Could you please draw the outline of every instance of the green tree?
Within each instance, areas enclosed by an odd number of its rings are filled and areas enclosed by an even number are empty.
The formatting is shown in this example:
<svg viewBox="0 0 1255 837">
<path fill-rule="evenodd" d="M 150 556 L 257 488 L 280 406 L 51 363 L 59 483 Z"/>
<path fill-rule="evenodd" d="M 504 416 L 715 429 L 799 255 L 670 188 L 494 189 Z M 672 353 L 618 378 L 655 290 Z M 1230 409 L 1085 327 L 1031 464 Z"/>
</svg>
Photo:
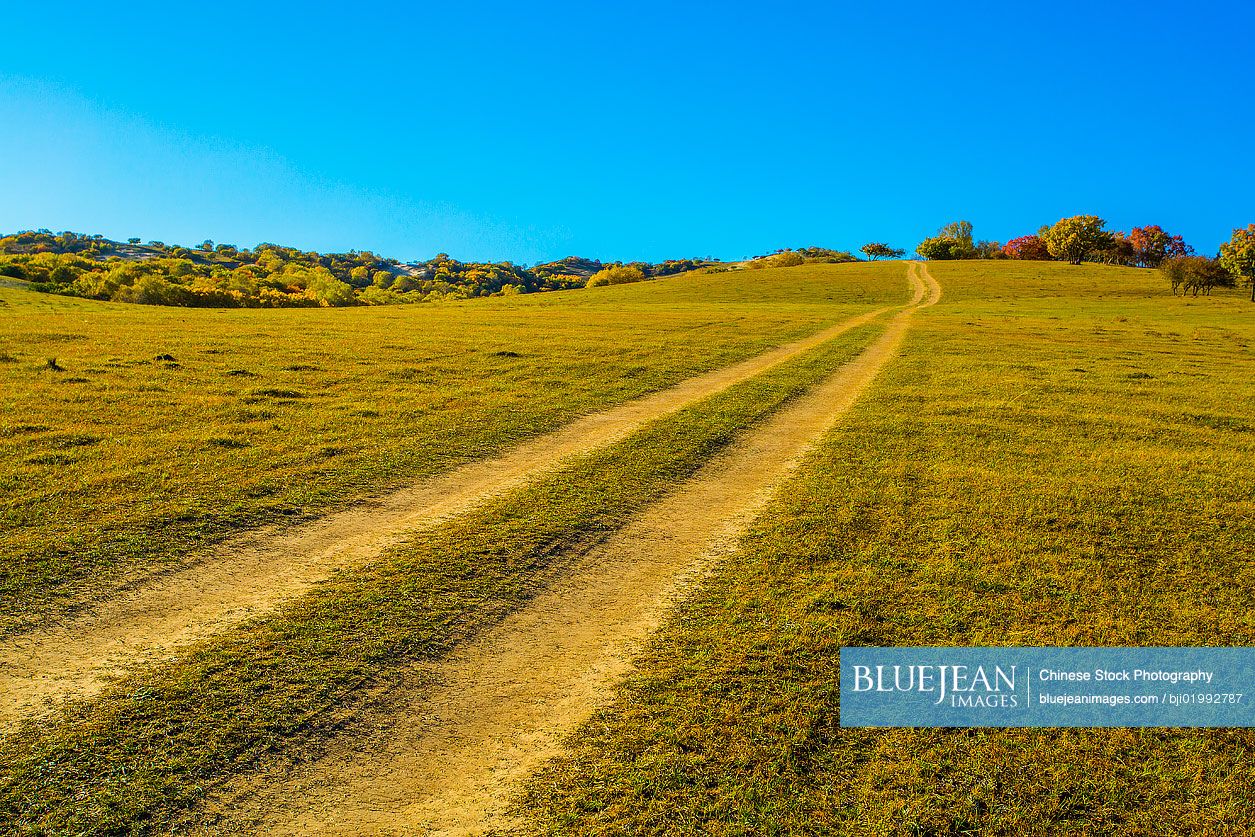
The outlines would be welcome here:
<svg viewBox="0 0 1255 837">
<path fill-rule="evenodd" d="M 923 240 L 916 248 L 916 253 L 923 258 L 929 260 L 949 260 L 970 258 L 974 252 L 970 244 L 952 236 L 938 235 Z"/>
<path fill-rule="evenodd" d="M 971 222 L 963 220 L 946 224 L 938 231 L 938 235 L 944 237 L 952 238 L 965 243 L 969 246 L 973 246 L 973 226 Z"/>
<path fill-rule="evenodd" d="M 935 236 L 923 240 L 916 248 L 916 253 L 925 259 L 936 260 L 968 259 L 977 257 L 977 250 L 972 238 L 973 226 L 969 221 L 963 220 L 949 223 L 941 227 Z"/>
<path fill-rule="evenodd" d="M 1251 224 L 1244 228 L 1234 229 L 1231 239 L 1220 246 L 1219 262 L 1232 276 L 1243 278 L 1251 287 L 1251 301 L 1255 303 L 1255 224 Z"/>
<path fill-rule="evenodd" d="M 1079 264 L 1096 251 L 1102 250 L 1110 243 L 1111 237 L 1105 230 L 1105 221 L 1097 216 L 1091 215 L 1079 215 L 1061 219 L 1053 225 L 1043 229 L 1040 234 L 1050 254 L 1055 258 L 1065 260 L 1074 265 Z"/>
<path fill-rule="evenodd" d="M 983 240 L 975 242 L 973 250 L 975 258 L 982 259 L 999 259 L 1006 258 L 1003 253 L 1001 243 L 997 241 Z"/>
<path fill-rule="evenodd" d="M 1174 296 L 1180 289 L 1183 296 L 1189 292 L 1196 297 L 1200 294 L 1209 295 L 1213 287 L 1232 287 L 1235 283 L 1234 277 L 1216 260 L 1197 256 L 1182 256 L 1164 259 L 1159 266 L 1161 272 L 1169 282 Z"/>
</svg>

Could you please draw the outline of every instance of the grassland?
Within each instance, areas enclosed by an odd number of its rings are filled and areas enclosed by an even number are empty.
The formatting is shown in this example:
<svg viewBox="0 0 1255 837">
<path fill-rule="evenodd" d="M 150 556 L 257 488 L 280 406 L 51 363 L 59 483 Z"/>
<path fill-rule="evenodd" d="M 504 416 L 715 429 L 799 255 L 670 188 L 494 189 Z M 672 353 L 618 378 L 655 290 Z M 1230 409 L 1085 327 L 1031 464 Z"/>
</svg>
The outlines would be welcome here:
<svg viewBox="0 0 1255 837">
<path fill-rule="evenodd" d="M 535 778 L 520 812 L 533 832 L 553 834 L 1249 834 L 1255 817 L 1255 734 L 1248 730 L 866 730 L 839 728 L 838 649 L 844 645 L 1247 645 L 1255 643 L 1255 528 L 1255 429 L 1251 369 L 1255 367 L 1255 308 L 1235 293 L 1196 301 L 1170 298 L 1153 273 L 1126 269 L 1046 264 L 940 263 L 930 267 L 946 291 L 941 304 L 919 316 L 900 357 L 826 441 L 734 555 L 660 633 L 617 698 L 572 739 L 569 754 Z"/>
<path fill-rule="evenodd" d="M 97 698 L 70 704 L 57 714 L 27 723 L 0 744 L 0 820 L 28 833 L 124 833 L 152 831 L 179 818 L 209 816 L 186 809 L 210 791 L 266 763 L 301 757 L 395 689 L 422 688 L 424 666 L 518 607 L 587 548 L 602 539 L 737 437 L 851 357 L 878 328 L 868 325 L 642 429 L 623 442 L 580 459 L 554 473 L 412 540 L 368 567 L 342 574 L 273 616 L 225 632 L 177 657 L 134 673 Z M 899 302 L 905 290 L 901 265 L 885 272 Z"/>
<path fill-rule="evenodd" d="M 931 264 L 945 291 L 939 305 L 916 312 L 900 354 L 789 482 L 746 538 L 639 656 L 636 673 L 530 784 L 519 810 L 525 831 L 553 834 L 861 834 L 1248 833 L 1255 788 L 1255 735 L 1245 730 L 864 730 L 839 728 L 838 650 L 842 645 L 995 644 L 1253 644 L 1255 424 L 1251 417 L 1255 308 L 1236 294 L 1177 299 L 1147 270 L 1030 263 Z M 516 440 L 872 308 L 904 301 L 901 263 L 685 277 L 565 294 L 418 308 L 210 312 L 127 307 L 0 291 L 5 511 L 1 550 L 12 621 L 68 589 L 102 593 L 88 578 L 106 570 L 120 577 L 171 562 L 227 533 L 284 515 L 311 515 L 500 449 Z M 224 631 L 0 738 L 0 830 L 32 834 L 123 834 L 227 828 L 234 794 L 357 736 L 433 680 L 446 656 L 533 599 L 697 469 L 852 357 L 879 331 L 865 326 L 684 409 L 405 542 L 370 565 L 347 570 L 276 612 Z M 63 371 L 38 368 L 54 352 Z"/>
<path fill-rule="evenodd" d="M 901 299 L 900 268 L 837 267 L 758 272 L 753 276 L 682 276 L 640 285 L 402 309 L 277 310 L 187 310 L 99 303 L 0 287 L 0 635 L 106 591 L 114 584 L 170 565 L 240 529 L 321 512 L 484 456 L 584 415 L 816 330 L 848 314 Z"/>
</svg>

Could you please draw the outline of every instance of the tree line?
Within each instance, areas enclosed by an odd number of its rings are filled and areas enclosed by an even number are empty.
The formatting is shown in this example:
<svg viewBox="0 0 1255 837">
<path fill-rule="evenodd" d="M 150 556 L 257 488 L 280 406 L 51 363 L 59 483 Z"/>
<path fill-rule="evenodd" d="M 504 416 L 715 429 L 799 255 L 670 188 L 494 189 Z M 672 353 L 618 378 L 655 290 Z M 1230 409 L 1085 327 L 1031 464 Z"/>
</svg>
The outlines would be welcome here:
<svg viewBox="0 0 1255 837">
<path fill-rule="evenodd" d="M 781 249 L 738 263 L 724 263 L 711 258 L 674 259 L 661 262 L 606 262 L 574 256 L 529 267 L 506 262 L 486 263 L 462 262 L 442 253 L 427 261 L 404 263 L 365 251 L 324 254 L 265 242 L 250 249 L 206 240 L 192 248 L 131 238 L 125 244 L 94 235 L 38 230 L 0 236 L 0 276 L 24 280 L 35 290 L 120 302 L 209 307 L 284 307 L 400 304 L 519 294 L 638 282 L 689 271 L 718 272 L 859 261 L 851 252 L 820 247 Z M 915 254 L 926 259 L 985 259 L 1056 260 L 1160 268 L 1175 294 L 1207 295 L 1214 288 L 1248 284 L 1255 302 L 1255 224 L 1237 229 L 1214 257 L 1198 256 L 1190 245 L 1156 225 L 1132 228 L 1131 232 L 1107 231 L 1105 220 L 1091 214 L 1066 218 L 1004 243 L 975 239 L 970 221 L 950 222 L 916 247 Z M 905 251 L 883 242 L 870 242 L 859 250 L 869 260 L 904 257 Z"/>
<path fill-rule="evenodd" d="M 492 263 L 461 262 L 444 253 L 424 262 L 403 263 L 365 251 L 325 254 L 267 243 L 248 249 L 206 240 L 194 247 L 170 246 L 158 240 L 142 244 L 137 237 L 121 243 L 96 235 L 40 230 L 0 236 L 0 276 L 24 280 L 35 290 L 111 301 L 184 306 L 225 307 L 294 307 L 399 304 L 518 294 L 583 287 L 597 274 L 614 269 L 643 280 L 694 269 L 711 262 L 704 259 L 669 260 L 658 264 L 638 262 L 627 265 L 573 257 L 528 268 L 508 262 Z"/>
<path fill-rule="evenodd" d="M 1004 243 L 974 239 L 972 223 L 960 220 L 943 226 L 937 234 L 920 242 L 914 252 L 923 259 L 984 259 L 1057 260 L 1076 265 L 1086 262 L 1160 269 L 1170 284 L 1174 294 L 1208 295 L 1214 287 L 1234 287 L 1241 283 L 1250 287 L 1255 302 L 1255 224 L 1236 229 L 1214 257 L 1201 256 L 1179 235 L 1171 234 L 1158 225 L 1134 227 L 1128 232 L 1108 230 L 1105 220 L 1095 215 L 1076 215 L 1041 227 L 1036 234 L 1019 236 Z M 903 252 L 879 243 L 871 243 L 861 249 L 869 258 L 902 256 Z"/>
</svg>

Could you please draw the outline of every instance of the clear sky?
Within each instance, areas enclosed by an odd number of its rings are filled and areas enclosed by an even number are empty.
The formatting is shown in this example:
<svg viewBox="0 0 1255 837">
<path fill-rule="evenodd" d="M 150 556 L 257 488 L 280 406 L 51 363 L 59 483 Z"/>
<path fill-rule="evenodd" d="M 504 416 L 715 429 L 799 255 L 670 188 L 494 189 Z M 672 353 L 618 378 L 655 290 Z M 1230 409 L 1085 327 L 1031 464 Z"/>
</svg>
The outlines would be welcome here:
<svg viewBox="0 0 1255 837">
<path fill-rule="evenodd" d="M 269 241 L 324 251 L 365 249 L 408 260 L 445 251 L 458 258 L 532 263 L 572 254 L 626 260 L 697 256 L 739 258 L 789 246 L 852 247 L 877 239 L 908 248 L 949 220 L 969 218 L 978 238 L 1005 240 L 1072 213 L 1099 213 L 1116 229 L 1156 222 L 1210 254 L 1234 227 L 1255 222 L 1255 5 L 1250 2 L 883 2 L 379 3 L 16 3 L 6 6 L 0 65 L 0 232 L 44 227 L 176 243 Z"/>
</svg>

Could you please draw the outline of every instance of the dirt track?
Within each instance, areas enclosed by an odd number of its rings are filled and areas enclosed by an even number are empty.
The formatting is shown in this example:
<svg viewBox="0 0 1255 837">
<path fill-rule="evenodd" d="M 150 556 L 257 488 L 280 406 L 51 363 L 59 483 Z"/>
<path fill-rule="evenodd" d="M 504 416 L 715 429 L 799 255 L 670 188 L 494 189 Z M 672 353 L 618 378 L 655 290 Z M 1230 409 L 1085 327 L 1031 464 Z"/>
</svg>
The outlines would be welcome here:
<svg viewBox="0 0 1255 837">
<path fill-rule="evenodd" d="M 414 486 L 303 525 L 283 530 L 268 528 L 232 540 L 187 567 L 129 589 L 62 623 L 11 637 L 0 645 L 0 731 L 46 707 L 51 700 L 95 694 L 109 677 L 249 617 L 259 615 L 300 594 L 339 569 L 365 563 L 413 532 L 465 511 L 577 455 L 621 440 L 644 424 L 751 377 L 891 310 L 886 308 L 855 317 L 742 362 L 686 380 L 674 387 L 581 419 L 497 457 L 472 463 Z"/>
<path fill-rule="evenodd" d="M 327 757 L 280 782 L 255 790 L 238 813 L 246 827 L 277 834 L 441 833 L 477 834 L 510 827 L 504 812 L 517 783 L 560 749 L 562 738 L 591 715 L 630 667 L 632 654 L 659 624 L 671 602 L 726 550 L 769 501 L 774 488 L 852 404 L 894 354 L 909 327 L 913 307 L 894 316 L 884 334 L 852 362 L 714 459 L 674 492 L 585 558 L 569 577 L 439 666 L 437 688 L 416 691 L 389 718 L 371 719 L 375 734 L 342 742 Z M 909 267 L 916 308 L 938 301 L 941 289 L 920 264 Z"/>
</svg>

